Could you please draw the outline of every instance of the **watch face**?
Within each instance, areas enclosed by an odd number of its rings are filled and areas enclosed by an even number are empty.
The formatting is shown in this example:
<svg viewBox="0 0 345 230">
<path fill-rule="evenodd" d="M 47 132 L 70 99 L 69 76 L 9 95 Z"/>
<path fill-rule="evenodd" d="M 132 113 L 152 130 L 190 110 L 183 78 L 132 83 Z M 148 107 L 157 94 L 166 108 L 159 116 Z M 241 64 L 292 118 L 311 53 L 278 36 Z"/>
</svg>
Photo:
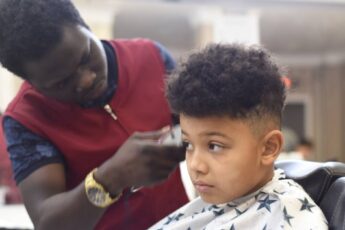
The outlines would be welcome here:
<svg viewBox="0 0 345 230">
<path fill-rule="evenodd" d="M 88 194 L 88 196 L 93 203 L 97 205 L 103 205 L 106 200 L 106 195 L 101 189 L 97 188 L 93 187 L 95 188 L 89 188 L 87 192 Z"/>
</svg>

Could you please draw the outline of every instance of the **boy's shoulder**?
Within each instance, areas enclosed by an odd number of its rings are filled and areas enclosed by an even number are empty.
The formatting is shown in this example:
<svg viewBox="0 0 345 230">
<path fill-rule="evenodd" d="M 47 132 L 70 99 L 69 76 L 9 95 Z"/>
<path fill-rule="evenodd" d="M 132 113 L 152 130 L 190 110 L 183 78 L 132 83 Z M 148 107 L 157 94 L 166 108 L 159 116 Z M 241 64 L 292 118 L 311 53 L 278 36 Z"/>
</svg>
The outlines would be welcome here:
<svg viewBox="0 0 345 230">
<path fill-rule="evenodd" d="M 270 202 L 275 202 L 279 203 L 280 208 L 279 208 L 283 215 L 285 221 L 284 223 L 295 229 L 327 229 L 327 221 L 321 209 L 313 200 L 303 188 L 303 187 L 293 180 L 291 179 L 287 179 L 283 170 L 277 169 L 272 180 L 267 184 L 263 187 L 260 194 L 268 194 L 265 196 L 269 196 L 272 201 Z M 260 196 L 257 200 L 260 202 Z M 265 195 L 261 195 L 262 198 Z"/>
<path fill-rule="evenodd" d="M 292 202 L 298 202 L 302 203 L 302 200 L 307 200 L 309 201 L 316 206 L 315 202 L 312 199 L 308 194 L 303 188 L 303 187 L 293 180 L 291 179 L 286 178 L 285 172 L 281 169 L 277 169 L 274 171 L 274 175 L 271 181 L 266 184 L 261 190 L 261 193 L 266 194 L 268 194 L 274 198 L 279 199 L 282 204 L 288 204 Z"/>
</svg>

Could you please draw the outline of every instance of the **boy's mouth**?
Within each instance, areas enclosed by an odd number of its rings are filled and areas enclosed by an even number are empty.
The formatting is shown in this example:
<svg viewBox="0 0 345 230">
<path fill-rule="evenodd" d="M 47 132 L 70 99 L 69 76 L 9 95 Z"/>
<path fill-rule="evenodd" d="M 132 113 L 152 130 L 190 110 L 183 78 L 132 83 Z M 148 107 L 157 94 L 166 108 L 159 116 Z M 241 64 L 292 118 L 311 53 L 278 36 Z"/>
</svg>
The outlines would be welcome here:
<svg viewBox="0 0 345 230">
<path fill-rule="evenodd" d="M 193 181 L 193 183 L 196 189 L 199 193 L 206 193 L 210 192 L 211 189 L 215 187 L 211 185 L 201 181 Z"/>
</svg>

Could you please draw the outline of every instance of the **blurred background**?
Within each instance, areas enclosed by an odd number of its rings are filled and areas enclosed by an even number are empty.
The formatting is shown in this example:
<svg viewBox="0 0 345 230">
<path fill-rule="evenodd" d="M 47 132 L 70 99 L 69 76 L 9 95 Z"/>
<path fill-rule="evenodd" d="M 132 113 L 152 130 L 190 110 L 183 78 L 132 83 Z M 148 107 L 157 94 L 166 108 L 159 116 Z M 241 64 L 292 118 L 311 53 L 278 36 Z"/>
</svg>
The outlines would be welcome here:
<svg viewBox="0 0 345 230">
<path fill-rule="evenodd" d="M 336 160 L 345 162 L 345 103 L 343 99 L 345 95 L 345 15 L 345 0 L 329 0 L 321 1 L 303 0 L 162 0 L 128 0 L 124 1 L 108 0 L 73 0 L 83 17 L 98 37 L 103 38 L 121 38 L 144 37 L 151 38 L 165 45 L 177 60 L 183 59 L 191 51 L 202 47 L 211 42 L 243 42 L 249 44 L 260 44 L 273 53 L 278 63 L 284 67 L 289 89 L 283 121 L 283 130 L 286 137 L 285 152 L 294 151 L 301 139 L 305 139 L 312 143 L 311 148 L 312 153 L 308 155 L 307 159 L 319 161 Z M 0 67 L 0 110 L 4 110 L 17 91 L 22 82 Z"/>
</svg>

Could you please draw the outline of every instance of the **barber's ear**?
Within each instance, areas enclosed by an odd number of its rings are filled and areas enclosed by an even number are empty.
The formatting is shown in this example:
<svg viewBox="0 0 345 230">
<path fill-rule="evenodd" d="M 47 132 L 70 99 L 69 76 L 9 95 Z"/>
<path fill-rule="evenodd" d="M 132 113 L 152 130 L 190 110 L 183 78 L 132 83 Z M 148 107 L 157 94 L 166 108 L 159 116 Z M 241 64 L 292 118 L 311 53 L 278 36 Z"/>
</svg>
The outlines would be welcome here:
<svg viewBox="0 0 345 230">
<path fill-rule="evenodd" d="M 262 141 L 261 164 L 268 165 L 273 164 L 277 157 L 278 157 L 283 145 L 283 135 L 281 131 L 277 130 L 273 130 L 268 133 L 265 136 Z"/>
</svg>

